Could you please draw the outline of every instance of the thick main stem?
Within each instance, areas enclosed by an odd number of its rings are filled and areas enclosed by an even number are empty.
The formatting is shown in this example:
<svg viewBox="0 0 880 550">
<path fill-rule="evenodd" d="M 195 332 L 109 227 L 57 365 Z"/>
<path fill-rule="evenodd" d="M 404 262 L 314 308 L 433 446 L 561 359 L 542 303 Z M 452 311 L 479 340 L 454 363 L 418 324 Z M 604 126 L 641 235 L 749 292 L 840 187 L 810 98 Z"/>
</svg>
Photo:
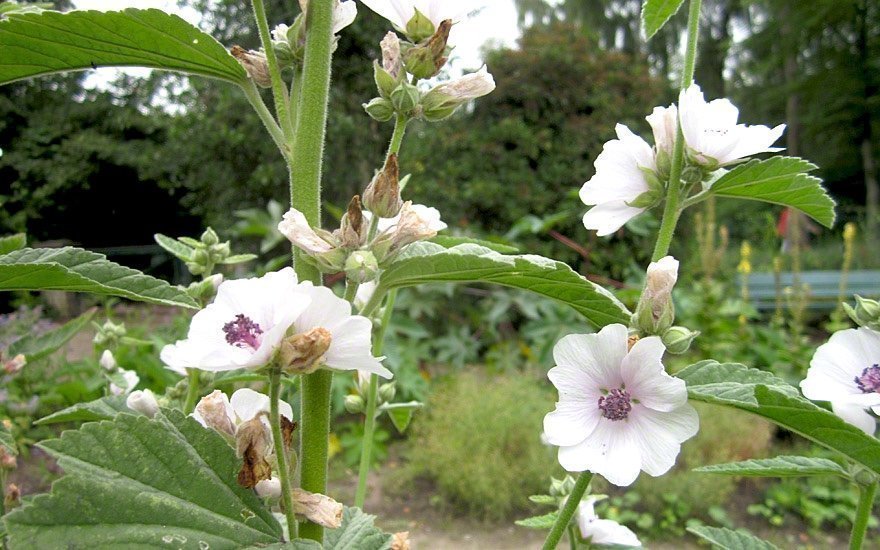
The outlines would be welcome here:
<svg viewBox="0 0 880 550">
<path fill-rule="evenodd" d="M 287 456 L 287 450 L 284 445 L 280 421 L 280 406 L 281 374 L 280 369 L 274 367 L 269 376 L 270 422 L 278 470 L 278 474 L 281 485 L 282 502 L 288 526 L 290 540 L 296 539 L 297 526 L 292 499 L 292 488 L 290 480 L 290 471 Z"/>
<path fill-rule="evenodd" d="M 593 475 L 591 472 L 585 471 L 580 474 L 572 491 L 560 512 L 555 523 L 543 545 L 541 550 L 554 550 L 557 546 L 570 522 L 585 492 L 589 485 Z"/>
<path fill-rule="evenodd" d="M 850 550 L 860 550 L 863 544 L 871 515 L 871 512 L 876 494 L 878 484 L 876 481 L 866 485 L 859 485 L 859 499 L 849 545 Z"/>
<path fill-rule="evenodd" d="M 684 162 L 684 138 L 680 123 L 673 150 L 665 207 L 662 220 L 652 259 L 656 261 L 667 255 L 682 210 L 680 204 L 681 196 L 681 175 Z M 691 0 L 689 6 L 688 33 L 684 68 L 681 83 L 681 91 L 685 90 L 692 84 L 696 58 L 701 0 Z"/>
<path fill-rule="evenodd" d="M 331 67 L 332 41 L 332 0 L 310 0 L 305 20 L 306 34 L 299 103 L 296 107 L 297 115 L 295 143 L 291 150 L 291 205 L 302 213 L 312 227 L 320 226 L 320 185 Z M 324 369 L 302 377 L 301 450 L 300 480 L 302 488 L 308 492 L 326 494 L 330 401 L 332 374 Z M 320 274 L 317 269 L 303 261 L 295 260 L 295 269 L 300 279 L 320 284 Z M 323 527 L 310 522 L 300 524 L 300 537 L 323 542 Z"/>
</svg>

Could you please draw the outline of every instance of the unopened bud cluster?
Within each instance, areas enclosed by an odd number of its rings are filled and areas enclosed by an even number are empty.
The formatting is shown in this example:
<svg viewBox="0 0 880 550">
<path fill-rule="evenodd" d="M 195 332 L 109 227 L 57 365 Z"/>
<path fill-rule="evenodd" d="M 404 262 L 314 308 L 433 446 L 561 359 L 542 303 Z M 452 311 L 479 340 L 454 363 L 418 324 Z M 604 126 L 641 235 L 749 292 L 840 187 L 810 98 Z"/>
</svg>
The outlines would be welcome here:
<svg viewBox="0 0 880 550">
<path fill-rule="evenodd" d="M 116 324 L 108 320 L 103 325 L 93 324 L 96 329 L 96 334 L 93 340 L 94 344 L 99 347 L 114 349 L 119 345 L 121 341 L 126 335 L 127 331 L 124 323 Z"/>
<path fill-rule="evenodd" d="M 358 378 L 358 382 L 355 387 L 355 393 L 347 395 L 344 402 L 346 410 L 352 414 L 363 414 L 366 410 L 366 402 L 369 391 L 370 380 L 368 376 L 363 376 Z M 377 408 L 386 403 L 391 403 L 396 395 L 396 382 L 389 382 L 379 385 L 377 395 Z"/>
<path fill-rule="evenodd" d="M 186 261 L 186 266 L 193 275 L 207 275 L 212 273 L 215 266 L 231 256 L 231 247 L 229 241 L 220 242 L 219 238 L 215 231 L 209 227 L 204 231 L 199 240 L 183 238 L 179 239 L 193 248 L 193 251 L 188 261 Z"/>
<path fill-rule="evenodd" d="M 858 325 L 876 331 L 880 331 L 880 303 L 876 300 L 867 299 L 857 295 L 855 296 L 856 304 L 854 307 L 847 303 L 842 303 L 841 305 L 852 320 Z"/>
</svg>

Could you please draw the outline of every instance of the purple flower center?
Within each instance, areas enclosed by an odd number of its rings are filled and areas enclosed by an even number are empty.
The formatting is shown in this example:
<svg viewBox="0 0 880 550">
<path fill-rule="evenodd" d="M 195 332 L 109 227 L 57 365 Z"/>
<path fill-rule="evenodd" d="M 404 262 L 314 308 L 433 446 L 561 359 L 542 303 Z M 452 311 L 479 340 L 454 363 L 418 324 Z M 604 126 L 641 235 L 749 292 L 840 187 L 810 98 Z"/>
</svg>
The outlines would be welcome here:
<svg viewBox="0 0 880 550">
<path fill-rule="evenodd" d="M 610 390 L 607 395 L 600 396 L 598 402 L 598 407 L 602 412 L 603 417 L 614 421 L 627 419 L 629 413 L 632 409 L 632 400 L 630 395 L 624 388 Z"/>
<path fill-rule="evenodd" d="M 225 324 L 222 329 L 225 334 L 226 341 L 231 345 L 241 348 L 249 347 L 255 350 L 259 348 L 260 342 L 259 336 L 264 333 L 260 326 L 251 319 L 243 314 L 237 314 L 234 320 Z"/>
<path fill-rule="evenodd" d="M 854 378 L 854 380 L 859 389 L 864 393 L 880 393 L 880 365 L 875 364 L 872 366 L 864 369 L 861 375 Z"/>
</svg>

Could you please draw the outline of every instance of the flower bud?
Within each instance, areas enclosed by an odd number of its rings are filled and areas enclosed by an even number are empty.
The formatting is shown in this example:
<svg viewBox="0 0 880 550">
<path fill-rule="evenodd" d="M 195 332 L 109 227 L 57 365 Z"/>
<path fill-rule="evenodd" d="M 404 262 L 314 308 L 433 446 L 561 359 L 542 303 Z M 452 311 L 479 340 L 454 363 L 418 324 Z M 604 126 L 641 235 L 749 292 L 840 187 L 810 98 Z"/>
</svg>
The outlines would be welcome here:
<svg viewBox="0 0 880 550">
<path fill-rule="evenodd" d="M 435 32 L 435 28 L 433 22 L 424 14 L 416 8 L 412 17 L 406 24 L 405 33 L 407 37 L 414 42 L 420 42 L 432 36 Z"/>
<path fill-rule="evenodd" d="M 672 298 L 672 291 L 677 279 L 679 262 L 669 255 L 650 264 L 647 271 L 646 286 L 640 299 L 635 315 L 635 325 L 642 334 L 652 335 L 661 334 L 672 325 L 675 316 Z"/>
<path fill-rule="evenodd" d="M 334 529 L 339 527 L 342 522 L 343 510 L 343 505 L 329 497 L 321 494 L 311 493 L 297 488 L 292 491 L 294 512 L 298 515 L 303 516 L 310 521 L 329 529 Z"/>
<path fill-rule="evenodd" d="M 126 395 L 132 391 L 137 385 L 139 383 L 140 379 L 136 372 L 128 370 L 120 370 L 108 376 L 111 380 L 109 390 L 112 395 Z"/>
<path fill-rule="evenodd" d="M 332 336 L 329 331 L 318 326 L 306 332 L 293 335 L 284 339 L 281 344 L 279 357 L 283 370 L 288 373 L 305 374 L 313 372 L 320 367 L 324 355 L 330 347 Z"/>
<path fill-rule="evenodd" d="M 403 203 L 400 195 L 398 155 L 393 153 L 388 156 L 382 169 L 374 177 L 364 192 L 363 197 L 363 204 L 370 212 L 382 218 L 392 218 L 398 215 Z"/>
<path fill-rule="evenodd" d="M 419 104 L 421 95 L 417 87 L 407 82 L 403 82 L 390 94 L 390 99 L 395 111 L 400 114 L 409 116 Z"/>
<path fill-rule="evenodd" d="M 340 223 L 340 229 L 333 233 L 343 248 L 356 249 L 364 244 L 368 230 L 367 223 L 365 223 L 360 199 L 359 195 L 355 195 L 350 202 L 346 212 L 343 216 Z"/>
<path fill-rule="evenodd" d="M 396 392 L 396 385 L 394 382 L 391 382 L 380 385 L 378 389 L 378 395 L 379 399 L 383 402 L 389 402 L 393 400 L 395 396 Z"/>
<path fill-rule="evenodd" d="M 17 460 L 15 455 L 8 452 L 6 448 L 0 445 L 0 469 L 9 470 L 14 470 L 17 466 Z"/>
<path fill-rule="evenodd" d="M 272 477 L 268 479 L 259 481 L 254 488 L 258 496 L 265 498 L 271 498 L 276 499 L 281 497 L 281 484 L 279 479 L 275 477 Z"/>
<path fill-rule="evenodd" d="M 271 444 L 271 437 L 267 424 L 263 422 L 262 415 L 258 415 L 253 418 L 239 425 L 235 433 L 236 453 L 238 457 L 243 459 L 243 463 L 238 475 L 237 481 L 240 486 L 253 489 L 260 481 L 270 479 L 271 475 L 271 467 L 267 460 Z"/>
<path fill-rule="evenodd" d="M 100 366 L 107 371 L 112 372 L 118 369 L 118 365 L 112 352 L 108 349 L 103 351 L 99 361 Z"/>
<path fill-rule="evenodd" d="M 381 265 L 386 264 L 394 259 L 399 252 L 406 246 L 415 242 L 428 239 L 434 237 L 437 233 L 436 225 L 432 224 L 432 220 L 419 214 L 410 201 L 406 201 L 402 207 L 396 224 L 379 235 L 371 244 L 372 251 Z"/>
<path fill-rule="evenodd" d="M 381 66 L 378 62 L 374 62 L 374 76 L 378 90 L 382 98 L 388 99 L 392 91 L 405 79 L 406 75 L 403 70 L 400 41 L 395 32 L 388 32 L 380 44 L 382 51 L 382 59 Z"/>
<path fill-rule="evenodd" d="M 93 341 L 96 345 L 111 348 L 117 346 L 121 338 L 126 336 L 127 332 L 124 323 L 116 324 L 108 320 L 102 325 L 98 329 Z"/>
<path fill-rule="evenodd" d="M 395 110 L 393 103 L 390 100 L 378 97 L 371 100 L 370 102 L 363 104 L 363 107 L 370 117 L 379 122 L 385 122 L 389 120 L 394 116 Z"/>
<path fill-rule="evenodd" d="M 187 288 L 187 294 L 198 301 L 203 302 L 209 302 L 216 294 L 217 289 L 219 285 L 223 280 L 223 275 L 218 273 L 210 276 L 203 280 L 191 283 Z"/>
<path fill-rule="evenodd" d="M 21 493 L 16 484 L 10 483 L 6 489 L 4 499 L 5 510 L 8 511 L 18 507 L 21 503 Z"/>
<path fill-rule="evenodd" d="M 159 410 L 159 405 L 152 391 L 148 389 L 133 391 L 127 398 L 126 403 L 127 407 L 152 419 Z"/>
<path fill-rule="evenodd" d="M 845 311 L 856 324 L 876 331 L 880 331 L 880 302 L 874 300 L 862 298 L 861 296 L 855 295 L 856 305 L 854 308 L 847 303 L 841 304 Z"/>
<path fill-rule="evenodd" d="M 377 259 L 373 253 L 368 250 L 360 250 L 352 253 L 347 259 L 344 267 L 347 280 L 360 284 L 371 281 L 375 279 L 380 271 Z"/>
<path fill-rule="evenodd" d="M 551 496 L 567 496 L 572 492 L 575 486 L 575 480 L 570 475 L 566 475 L 561 481 L 551 477 L 551 484 L 549 492 Z"/>
<path fill-rule="evenodd" d="M 220 242 L 217 233 L 209 226 L 203 233 L 200 238 L 201 242 L 208 247 L 216 245 Z"/>
<path fill-rule="evenodd" d="M 364 405 L 364 399 L 359 395 L 354 394 L 350 394 L 345 397 L 344 404 L 346 411 L 352 414 L 358 414 L 363 413 L 365 409 Z"/>
<path fill-rule="evenodd" d="M 224 393 L 219 390 L 215 390 L 210 394 L 203 397 L 196 406 L 193 417 L 205 427 L 214 429 L 217 431 L 231 436 L 235 434 L 236 428 L 233 421 L 234 413 L 227 397 Z"/>
<path fill-rule="evenodd" d="M 266 88 L 271 87 L 271 79 L 265 54 L 262 52 L 251 50 L 246 50 L 239 46 L 235 45 L 230 50 L 231 55 L 236 58 L 243 67 L 251 79 L 259 86 Z"/>
<path fill-rule="evenodd" d="M 25 354 L 18 354 L 3 364 L 3 369 L 6 374 L 15 374 L 22 370 L 26 366 L 27 362 Z"/>
<path fill-rule="evenodd" d="M 423 115 L 426 120 L 431 121 L 441 120 L 449 116 L 460 106 L 469 101 L 486 95 L 495 89 L 494 79 L 484 66 L 478 71 L 449 82 L 437 85 L 425 95 L 422 101 Z"/>
<path fill-rule="evenodd" d="M 672 354 L 682 354 L 686 352 L 695 338 L 701 333 L 698 331 L 691 331 L 685 327 L 679 326 L 672 326 L 662 334 L 661 339 L 668 352 Z"/>
</svg>

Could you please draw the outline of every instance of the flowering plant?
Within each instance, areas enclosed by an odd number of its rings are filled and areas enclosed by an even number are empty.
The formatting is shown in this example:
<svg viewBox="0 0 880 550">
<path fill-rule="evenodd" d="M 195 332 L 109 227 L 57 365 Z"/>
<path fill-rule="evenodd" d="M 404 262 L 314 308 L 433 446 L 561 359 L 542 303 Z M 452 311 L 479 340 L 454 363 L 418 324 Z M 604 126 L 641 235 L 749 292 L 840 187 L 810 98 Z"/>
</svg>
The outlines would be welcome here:
<svg viewBox="0 0 880 550">
<path fill-rule="evenodd" d="M 227 48 L 181 19 L 156 10 L 54 12 L 10 3 L 0 14 L 0 84 L 51 73 L 101 66 L 139 65 L 221 80 L 237 87 L 250 102 L 290 171 L 291 205 L 277 227 L 295 248 L 294 265 L 256 278 L 223 280 L 214 267 L 245 261 L 209 229 L 198 239 L 156 236 L 156 241 L 202 279 L 187 288 L 179 288 L 80 248 L 31 249 L 17 236 L 0 239 L 0 290 L 60 289 L 93 293 L 194 310 L 187 337 L 162 349 L 161 359 L 182 381 L 164 396 L 138 389 L 138 373 L 118 367 L 112 351 L 126 337 L 124 327 L 105 324 L 96 339 L 108 377 L 107 398 L 79 407 L 73 419 L 95 420 L 44 444 L 67 473 L 48 496 L 35 498 L 3 517 L 9 548 L 123 546 L 338 548 L 409 548 L 405 533 L 383 533 L 363 511 L 377 418 L 386 413 L 402 431 L 421 403 L 394 403 L 393 371 L 382 364 L 384 338 L 399 290 L 422 284 L 478 281 L 528 290 L 571 306 L 598 332 L 585 334 L 586 325 L 556 343 L 549 378 L 560 398 L 543 422 L 545 443 L 558 447 L 561 467 L 579 476 L 556 482 L 539 500 L 556 510 L 521 524 L 549 530 L 544 548 L 555 548 L 566 531 L 572 546 L 641 545 L 627 527 L 596 517 L 589 489 L 594 474 L 627 487 L 643 472 L 658 477 L 674 466 L 681 444 L 696 434 L 700 423 L 691 400 L 738 408 L 767 419 L 835 452 L 839 463 L 794 456 L 705 467 L 719 474 L 778 476 L 832 474 L 845 477 L 861 489 L 850 545 L 861 547 L 880 472 L 880 444 L 874 436 L 880 405 L 880 305 L 863 299 L 847 310 L 861 328 L 840 331 L 816 353 L 800 391 L 767 372 L 706 359 L 674 373 L 667 372 L 663 357 L 686 352 L 699 329 L 676 325 L 672 296 L 680 264 L 668 254 L 682 211 L 712 197 L 766 201 L 798 209 L 828 227 L 834 223 L 834 204 L 804 159 L 782 156 L 747 158 L 779 150 L 773 147 L 785 128 L 738 124 L 738 110 L 726 99 L 707 100 L 693 80 L 701 1 L 689 0 L 688 42 L 678 104 L 656 108 L 646 118 L 653 132 L 653 145 L 621 124 L 595 161 L 596 173 L 580 190 L 586 228 L 608 236 L 648 209 L 662 206 L 662 219 L 638 308 L 632 313 L 610 292 L 557 261 L 535 255 L 500 252 L 468 238 L 435 239 L 447 227 L 435 208 L 406 201 L 397 158 L 410 121 L 437 122 L 495 89 L 495 79 L 486 68 L 450 81 L 435 81 L 448 60 L 450 35 L 467 10 L 466 3 L 431 0 L 362 1 L 394 27 L 378 44 L 383 56 L 372 64 L 377 95 L 363 104 L 368 117 L 394 125 L 385 160 L 360 194 L 352 197 L 337 229 L 322 228 L 320 185 L 332 56 L 337 36 L 357 17 L 355 0 L 302 0 L 296 20 L 270 31 L 263 0 L 252 1 L 262 49 Z M 343 371 L 355 371 L 358 382 L 345 406 L 364 417 L 364 439 L 354 506 L 346 507 L 326 495 L 331 385 L 346 382 Z M 646 0 L 642 13 L 647 36 L 655 34 L 684 1 Z M 692 532 L 715 543 L 734 537 L 743 548 L 766 544 L 742 533 L 701 526 Z M 11 376 L 44 350 L 23 344 L 3 362 Z M 268 394 L 242 387 L 228 397 L 220 388 L 259 383 Z M 335 275 L 346 283 L 337 296 L 324 275 Z M 1 444 L 7 464 L 16 449 Z M 831 402 L 830 412 L 809 399 Z M 295 394 L 295 408 L 281 396 Z"/>
</svg>

